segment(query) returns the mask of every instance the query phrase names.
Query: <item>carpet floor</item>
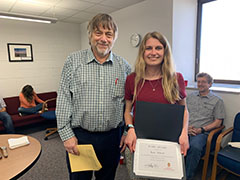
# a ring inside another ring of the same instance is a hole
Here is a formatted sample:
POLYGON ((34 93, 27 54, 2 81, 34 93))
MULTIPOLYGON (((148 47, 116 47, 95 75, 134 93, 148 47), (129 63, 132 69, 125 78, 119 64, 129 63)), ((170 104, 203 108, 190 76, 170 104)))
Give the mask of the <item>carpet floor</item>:
MULTIPOLYGON (((40 157, 33 167, 20 177, 19 180, 68 180, 68 174, 65 157, 65 150, 62 142, 59 137, 57 133, 49 137, 47 141, 44 140, 45 134, 45 128, 50 127, 56 126, 53 124, 38 124, 31 126, 27 126, 23 128, 16 129, 16 134, 22 134, 29 135, 39 140, 42 147, 42 151, 40 157)), ((115 180, 130 180, 127 169, 125 164, 119 165, 117 171, 115 180)), ((202 164, 202 160, 199 164, 194 180, 201 180, 201 176, 203 163, 202 164)), ((226 180, 239 180, 240 178, 232 175, 228 175, 226 180)), ((222 171, 217 177, 217 180, 220 180, 222 176, 226 175, 226 171, 222 171)), ((208 173, 209 178, 211 173, 211 168, 209 168, 208 173)), ((210 163, 209 167, 213 166, 212 165, 212 159, 210 159, 210 163)))
MULTIPOLYGON (((42 151, 40 157, 33 167, 19 178, 19 180, 68 180, 68 172, 66 164, 66 153, 62 142, 59 137, 57 133, 53 135, 52 134, 46 142, 44 139, 45 135, 45 131, 46 125, 39 124, 38 126, 30 126, 27 128, 16 129, 16 133, 21 134, 25 134, 33 137, 39 140, 40 143, 42 147, 42 151)), ((120 165, 120 163, 116 173, 116 177, 115 180, 129 180, 128 174, 127 172, 126 165, 120 165)))

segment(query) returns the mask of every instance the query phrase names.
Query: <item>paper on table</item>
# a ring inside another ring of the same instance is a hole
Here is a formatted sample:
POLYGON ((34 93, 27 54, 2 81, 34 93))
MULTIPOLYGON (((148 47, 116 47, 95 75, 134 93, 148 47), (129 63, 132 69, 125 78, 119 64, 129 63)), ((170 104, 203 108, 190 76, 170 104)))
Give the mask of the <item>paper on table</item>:
POLYGON ((229 145, 236 148, 240 148, 240 142, 228 142, 228 146, 229 145))
POLYGON ((23 146, 30 144, 30 143, 27 136, 22 136, 24 137, 16 138, 12 138, 8 139, 9 147, 11 149, 13 149, 23 146))
POLYGON ((67 154, 69 155, 70 164, 72 173, 73 172, 83 171, 92 170, 100 170, 102 167, 95 153, 93 146, 89 144, 90 145, 78 145, 77 147, 80 153, 80 155, 79 156, 71 154, 72 153, 67 154))
POLYGON ((133 169, 134 173, 138 176, 151 177, 167 178, 176 179, 182 179, 183 175, 183 165, 182 156, 180 150, 180 146, 178 143, 166 141, 155 140, 143 139, 139 139, 138 137, 136 145, 136 150, 134 154, 134 158, 133 169))

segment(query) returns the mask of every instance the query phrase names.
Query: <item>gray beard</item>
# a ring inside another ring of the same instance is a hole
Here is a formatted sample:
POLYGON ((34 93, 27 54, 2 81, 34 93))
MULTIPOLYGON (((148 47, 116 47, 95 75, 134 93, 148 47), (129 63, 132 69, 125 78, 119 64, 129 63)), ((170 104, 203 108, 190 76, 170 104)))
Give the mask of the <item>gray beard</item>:
POLYGON ((99 50, 97 47, 97 51, 99 55, 99 56, 104 57, 109 54, 110 50, 111 52, 112 47, 109 47, 111 48, 107 48, 105 51, 99 50))

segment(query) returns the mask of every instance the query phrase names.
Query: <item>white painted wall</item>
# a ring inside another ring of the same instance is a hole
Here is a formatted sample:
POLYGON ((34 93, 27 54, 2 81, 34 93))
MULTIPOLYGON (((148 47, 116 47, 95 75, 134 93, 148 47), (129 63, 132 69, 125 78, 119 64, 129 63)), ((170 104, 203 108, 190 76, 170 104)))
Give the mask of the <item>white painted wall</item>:
POLYGON ((182 73, 184 77, 184 79, 188 80, 189 84, 192 84, 194 80, 195 64, 194 60, 195 58, 196 33, 197 15, 197 0, 174 0, 173 7, 173 27, 172 31, 173 31, 172 37, 173 39, 172 48, 176 66, 176 70, 182 73))
POLYGON ((73 51, 80 49, 80 25, 69 24, 65 23, 48 24, 25 22, 10 20, 0 20, 0 87, 0 91, 3 97, 18 95, 24 85, 31 84, 34 88, 36 92, 45 92, 54 90, 54 91, 58 89, 59 80, 63 64, 68 54, 73 51), (32 44, 33 50, 33 62, 9 62, 8 58, 7 43, 26 43, 32 44))

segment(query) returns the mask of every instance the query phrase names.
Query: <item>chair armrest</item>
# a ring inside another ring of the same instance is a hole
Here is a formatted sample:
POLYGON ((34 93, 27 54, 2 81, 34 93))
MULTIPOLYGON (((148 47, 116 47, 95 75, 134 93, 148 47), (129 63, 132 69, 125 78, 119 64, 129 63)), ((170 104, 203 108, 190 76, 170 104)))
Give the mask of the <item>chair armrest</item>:
POLYGON ((48 103, 50 101, 56 100, 58 98, 52 98, 50 99, 49 99, 45 101, 44 102, 44 103, 48 103))
POLYGON ((47 108, 47 104, 48 102, 56 100, 58 98, 52 98, 50 99, 49 99, 45 101, 44 102, 42 108, 42 113, 44 113, 46 108, 47 108))
POLYGON ((207 174, 208 164, 211 148, 212 141, 214 136, 215 135, 223 129, 226 127, 223 125, 221 125, 221 126, 210 131, 210 132, 207 139, 206 148, 204 156, 201 158, 204 160, 203 169, 202 176, 202 180, 206 180, 207 174))
POLYGON ((207 143, 211 143, 213 136, 220 131, 226 127, 223 125, 221 125, 221 126, 210 131, 209 135, 208 136, 207 143))
POLYGON ((206 150, 205 154, 209 154, 210 152, 212 140, 214 135, 226 127, 223 125, 221 125, 221 126, 210 131, 210 132, 207 139, 206 150))
POLYGON ((217 156, 217 155, 220 149, 222 140, 223 138, 224 137, 233 131, 233 127, 231 127, 221 133, 220 134, 217 139, 216 144, 215 152, 214 156, 218 157, 217 156))

